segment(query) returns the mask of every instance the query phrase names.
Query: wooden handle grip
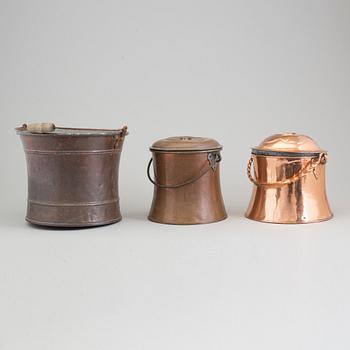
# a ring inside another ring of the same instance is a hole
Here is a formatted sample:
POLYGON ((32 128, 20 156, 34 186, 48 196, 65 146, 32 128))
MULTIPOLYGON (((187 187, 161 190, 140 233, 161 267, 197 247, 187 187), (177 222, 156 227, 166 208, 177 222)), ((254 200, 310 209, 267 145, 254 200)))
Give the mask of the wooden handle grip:
POLYGON ((32 124, 27 124, 26 129, 28 131, 34 133, 49 133, 55 130, 55 125, 52 123, 30 123, 32 124))

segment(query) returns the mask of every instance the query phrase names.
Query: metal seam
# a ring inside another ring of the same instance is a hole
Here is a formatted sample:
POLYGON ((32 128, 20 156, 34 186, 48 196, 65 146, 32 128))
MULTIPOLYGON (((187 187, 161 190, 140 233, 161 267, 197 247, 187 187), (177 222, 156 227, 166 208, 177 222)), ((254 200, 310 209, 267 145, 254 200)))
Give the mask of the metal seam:
POLYGON ((301 153, 295 152, 290 152, 276 151, 260 150, 256 149, 252 149, 252 151, 251 153, 255 155, 271 156, 288 157, 293 157, 297 158, 304 157, 316 157, 320 155, 322 153, 326 153, 324 152, 299 152, 301 153))
POLYGON ((156 153, 168 153, 179 154, 183 155, 186 154, 190 154, 205 153, 218 152, 222 151, 223 148, 221 147, 219 148, 208 149, 196 150, 173 150, 175 149, 169 150, 157 149, 153 148, 149 148, 150 151, 156 153))
POLYGON ((106 154, 113 154, 117 153, 121 151, 121 148, 115 148, 117 149, 103 150, 88 150, 84 151, 72 150, 51 151, 33 150, 25 150, 23 151, 27 154, 33 154, 52 155, 56 155, 54 154, 63 155, 68 155, 72 154, 76 155, 87 154, 95 155, 106 154))
POLYGON ((39 201, 34 200, 30 199, 26 200, 30 203, 36 205, 48 206, 63 207, 77 207, 82 206, 80 207, 89 206, 98 206, 111 204, 119 202, 119 197, 118 199, 105 201, 86 202, 66 203, 51 202, 39 201))

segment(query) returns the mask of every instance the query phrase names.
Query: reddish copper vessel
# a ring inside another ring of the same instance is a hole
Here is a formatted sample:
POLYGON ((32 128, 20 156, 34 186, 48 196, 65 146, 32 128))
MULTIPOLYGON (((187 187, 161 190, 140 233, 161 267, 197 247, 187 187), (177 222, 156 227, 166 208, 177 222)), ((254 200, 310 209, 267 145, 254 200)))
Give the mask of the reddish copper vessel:
POLYGON ((26 156, 28 173, 28 200, 26 220, 33 224, 49 226, 75 227, 94 226, 112 223, 121 220, 118 191, 118 171, 120 156, 127 128, 115 130, 60 128, 48 123, 25 125, 16 129, 21 138, 26 156))
POLYGON ((149 216, 149 220, 160 223, 169 224, 204 224, 222 220, 227 217, 221 192, 220 183, 220 166, 222 146, 216 140, 205 138, 183 136, 185 137, 173 137, 157 141, 149 148, 153 154, 148 166, 148 177, 154 185, 154 196, 149 216), (154 164, 154 181, 150 174, 150 168, 153 160, 154 164))
POLYGON ((246 216, 250 219, 264 222, 293 224, 317 222, 330 219, 332 215, 328 202, 325 187, 325 165, 327 161, 327 152, 321 149, 310 137, 293 133, 273 135, 262 142, 259 146, 252 149, 252 156, 248 163, 247 171, 249 179, 254 185, 253 192, 246 216), (254 177, 251 173, 252 164, 254 164, 254 177))

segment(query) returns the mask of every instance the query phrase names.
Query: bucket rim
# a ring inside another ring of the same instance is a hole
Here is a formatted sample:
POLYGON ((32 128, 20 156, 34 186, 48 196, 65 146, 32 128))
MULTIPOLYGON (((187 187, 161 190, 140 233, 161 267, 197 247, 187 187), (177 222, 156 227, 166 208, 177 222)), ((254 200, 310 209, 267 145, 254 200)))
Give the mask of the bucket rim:
POLYGON ((185 150, 187 149, 178 149, 172 148, 174 149, 168 149, 153 147, 149 147, 149 150, 152 152, 163 153, 168 153, 187 154, 208 153, 218 151, 222 151, 223 147, 222 144, 221 146, 216 148, 200 149, 199 150, 191 149, 185 150))
POLYGON ((299 152, 293 151, 295 152, 281 151, 263 150, 255 148, 251 148, 251 153, 254 155, 268 156, 281 157, 293 157, 297 158, 308 157, 316 157, 323 153, 327 154, 327 151, 322 150, 318 151, 311 151, 307 152, 305 151, 299 152))
POLYGON ((72 136, 76 137, 97 136, 118 136, 116 135, 124 136, 128 135, 128 131, 125 127, 118 129, 111 129, 89 128, 84 128, 62 127, 56 127, 53 131, 45 133, 39 133, 31 132, 26 129, 25 125, 15 128, 17 135, 26 136, 54 137, 72 137, 72 136))

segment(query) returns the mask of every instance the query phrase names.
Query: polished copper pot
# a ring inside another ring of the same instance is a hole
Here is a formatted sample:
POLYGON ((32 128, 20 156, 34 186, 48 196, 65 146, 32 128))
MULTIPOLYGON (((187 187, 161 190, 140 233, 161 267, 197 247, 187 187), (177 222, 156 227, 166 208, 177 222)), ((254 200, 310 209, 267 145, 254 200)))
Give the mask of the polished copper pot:
POLYGON ((186 137, 173 137, 157 141, 150 148, 152 155, 147 171, 149 179, 154 185, 154 197, 148 219, 159 223, 170 224, 204 224, 222 220, 227 217, 221 192, 220 183, 220 166, 222 146, 216 140, 205 138, 184 136, 186 137), (153 160, 154 166, 154 180, 151 176, 150 170, 153 160))
POLYGON ((321 149, 310 137, 293 133, 273 135, 262 142, 259 146, 252 149, 252 155, 248 163, 247 171, 249 179, 254 185, 253 192, 246 216, 250 219, 264 222, 293 224, 317 222, 330 219, 332 215, 328 202, 325 187, 325 167, 327 160, 327 152, 321 149), (254 164, 254 175, 251 173, 254 164))
POLYGON ((127 128, 113 130, 61 128, 49 123, 24 125, 16 129, 21 138, 26 156, 28 175, 28 199, 26 220, 33 224, 49 226, 75 227, 94 226, 112 223, 121 220, 118 190, 118 172, 120 156, 127 128))

